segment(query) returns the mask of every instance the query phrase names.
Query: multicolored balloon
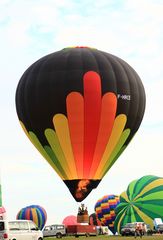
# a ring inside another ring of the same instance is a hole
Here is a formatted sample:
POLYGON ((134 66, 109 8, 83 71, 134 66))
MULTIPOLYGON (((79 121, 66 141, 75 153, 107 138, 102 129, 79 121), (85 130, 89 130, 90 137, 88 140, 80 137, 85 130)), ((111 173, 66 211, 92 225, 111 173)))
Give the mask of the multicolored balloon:
POLYGON ((74 48, 66 48, 60 51, 45 56, 34 63, 25 71, 19 82, 16 93, 16 107, 18 116, 20 123, 26 134, 33 144, 66 184, 76 201, 80 202, 87 197, 94 187, 95 188, 123 151, 137 131, 144 115, 145 105, 145 92, 141 81, 134 69, 121 59, 108 53, 91 48, 85 47, 78 47, 74 48))
POLYGON ((154 225, 153 223, 153 219, 156 218, 162 218, 163 220, 163 178, 151 175, 147 175, 137 180, 132 181, 128 186, 127 190, 120 195, 120 203, 115 210, 116 212, 115 226, 118 232, 120 232, 121 226, 125 225, 126 223, 135 222, 144 222, 150 225, 152 229, 154 225))
POLYGON ((114 227, 114 221, 116 216, 115 212, 115 208, 116 208, 120 201, 119 200, 119 196, 113 195, 106 195, 97 201, 95 205, 95 210, 97 217, 101 222, 103 226, 108 226, 108 227, 113 234, 117 233, 116 232, 116 229, 114 227))
POLYGON ((18 213, 16 217, 18 219, 22 219, 31 220, 37 225, 40 230, 42 230, 46 222, 47 218, 47 214, 44 208, 38 205, 31 205, 21 209, 18 213))

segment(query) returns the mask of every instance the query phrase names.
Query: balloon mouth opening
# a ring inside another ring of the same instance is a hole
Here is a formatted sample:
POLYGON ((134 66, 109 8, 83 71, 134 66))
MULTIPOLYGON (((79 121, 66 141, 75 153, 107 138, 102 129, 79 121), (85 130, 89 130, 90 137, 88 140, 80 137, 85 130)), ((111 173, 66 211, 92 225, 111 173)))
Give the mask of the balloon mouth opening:
POLYGON ((69 190, 76 201, 79 202, 83 201, 89 194, 93 189, 97 187, 101 180, 97 179, 99 180, 85 179, 80 179, 76 180, 76 179, 74 180, 64 180, 64 182, 69 189, 69 190))

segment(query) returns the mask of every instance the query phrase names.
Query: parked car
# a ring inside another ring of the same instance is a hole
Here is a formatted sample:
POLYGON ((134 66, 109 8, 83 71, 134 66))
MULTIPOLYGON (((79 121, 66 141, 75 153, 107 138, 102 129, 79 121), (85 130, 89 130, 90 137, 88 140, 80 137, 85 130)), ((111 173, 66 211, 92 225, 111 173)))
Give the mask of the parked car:
POLYGON ((162 235, 163 231, 163 224, 158 224, 156 229, 156 233, 161 233, 162 235))
POLYGON ((29 220, 13 220, 15 221, 0 220, 0 239, 11 240, 43 240, 43 235, 42 231, 38 229, 38 228, 33 221, 29 220))
POLYGON ((124 236, 134 236, 135 234, 135 223, 128 223, 122 227, 121 230, 121 235, 124 236))
POLYGON ((45 237, 56 236, 56 238, 61 238, 66 235, 66 229, 64 224, 52 224, 54 225, 49 225, 44 227, 43 232, 43 236, 45 237))
POLYGON ((153 234, 153 230, 151 228, 149 224, 146 224, 146 231, 145 235, 152 235, 153 234))

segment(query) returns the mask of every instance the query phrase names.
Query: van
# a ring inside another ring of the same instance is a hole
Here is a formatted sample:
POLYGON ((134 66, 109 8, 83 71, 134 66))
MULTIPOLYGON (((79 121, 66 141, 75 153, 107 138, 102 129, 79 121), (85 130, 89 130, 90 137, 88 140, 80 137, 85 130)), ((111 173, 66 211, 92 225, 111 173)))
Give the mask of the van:
POLYGON ((29 220, 16 220, 10 221, 4 220, 0 220, 0 240, 43 240, 43 235, 42 231, 38 229, 38 228, 33 221, 29 220))
POLYGON ((52 224, 54 225, 49 225, 44 227, 43 232, 43 237, 49 237, 56 236, 56 238, 63 238, 61 237, 66 235, 66 229, 64 224, 52 224))

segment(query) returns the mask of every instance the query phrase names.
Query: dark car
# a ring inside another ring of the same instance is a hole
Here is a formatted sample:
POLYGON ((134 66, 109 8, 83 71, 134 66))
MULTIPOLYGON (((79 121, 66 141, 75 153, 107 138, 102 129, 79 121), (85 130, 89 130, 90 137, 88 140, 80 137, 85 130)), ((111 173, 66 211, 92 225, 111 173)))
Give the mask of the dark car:
POLYGON ((122 227, 121 230, 121 235, 124 236, 134 236, 135 234, 135 223, 128 223, 122 227))

